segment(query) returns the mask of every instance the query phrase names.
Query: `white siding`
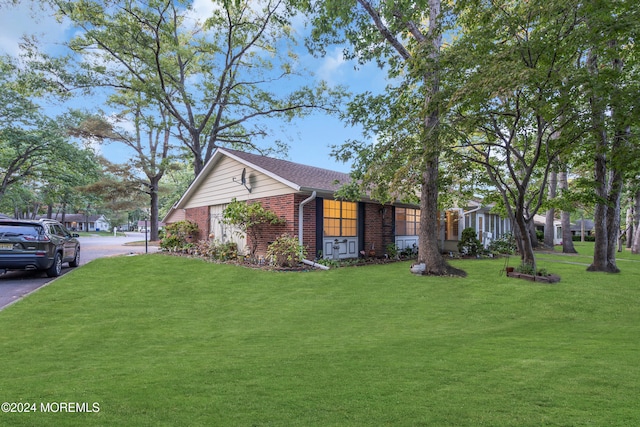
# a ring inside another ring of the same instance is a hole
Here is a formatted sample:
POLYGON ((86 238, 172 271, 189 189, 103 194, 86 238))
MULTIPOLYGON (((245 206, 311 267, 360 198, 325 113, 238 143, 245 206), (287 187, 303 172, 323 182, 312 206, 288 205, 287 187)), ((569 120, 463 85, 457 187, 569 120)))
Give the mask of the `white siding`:
POLYGON ((245 254, 245 250, 247 241, 246 235, 240 232, 240 229, 231 225, 225 224, 222 220, 224 211, 228 204, 222 204, 220 205, 210 206, 210 222, 211 226, 210 230, 211 238, 215 241, 223 243, 234 242, 238 245, 238 254, 245 254))
POLYGON ((184 209, 175 209, 170 212, 170 213, 164 220, 165 223, 174 223, 179 221, 183 221, 186 218, 184 209))
POLYGON ((223 157, 219 161, 186 203, 184 207, 188 208, 226 204, 235 198, 239 201, 293 193, 295 190, 276 180, 264 174, 227 157, 223 157), (246 182, 251 191, 250 193, 240 182, 242 172, 246 167, 246 182))

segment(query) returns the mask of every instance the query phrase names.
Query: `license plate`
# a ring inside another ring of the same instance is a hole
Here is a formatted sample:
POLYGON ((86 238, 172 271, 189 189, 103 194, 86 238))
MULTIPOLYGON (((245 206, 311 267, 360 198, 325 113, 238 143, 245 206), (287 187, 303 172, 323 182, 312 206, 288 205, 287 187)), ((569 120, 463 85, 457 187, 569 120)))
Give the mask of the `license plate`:
POLYGON ((3 243, 4 244, 0 244, 0 250, 12 250, 13 248, 13 244, 9 244, 3 243))

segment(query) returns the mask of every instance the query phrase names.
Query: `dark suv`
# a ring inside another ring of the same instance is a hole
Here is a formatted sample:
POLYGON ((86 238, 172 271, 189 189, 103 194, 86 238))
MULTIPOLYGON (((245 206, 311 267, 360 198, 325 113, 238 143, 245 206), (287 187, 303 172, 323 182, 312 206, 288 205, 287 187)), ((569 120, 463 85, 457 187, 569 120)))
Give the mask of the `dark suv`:
POLYGON ((63 225, 56 221, 47 219, 38 221, 24 220, 0 219, 0 274, 8 270, 36 270, 45 271, 48 277, 60 276, 63 263, 68 262, 70 267, 77 267, 80 262, 80 244, 77 238, 79 234, 71 234, 63 225))

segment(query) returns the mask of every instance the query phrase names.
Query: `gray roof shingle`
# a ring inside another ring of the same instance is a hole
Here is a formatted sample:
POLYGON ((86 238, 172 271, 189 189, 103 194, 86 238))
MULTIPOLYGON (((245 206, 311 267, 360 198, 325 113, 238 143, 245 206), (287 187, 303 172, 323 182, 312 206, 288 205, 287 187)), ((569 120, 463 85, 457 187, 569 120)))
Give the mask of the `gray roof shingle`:
POLYGON ((337 190, 343 185, 351 181, 349 174, 297 163, 293 162, 245 152, 223 148, 219 150, 233 155, 249 163, 280 177, 297 185, 303 190, 316 190, 329 192, 333 192, 337 190))

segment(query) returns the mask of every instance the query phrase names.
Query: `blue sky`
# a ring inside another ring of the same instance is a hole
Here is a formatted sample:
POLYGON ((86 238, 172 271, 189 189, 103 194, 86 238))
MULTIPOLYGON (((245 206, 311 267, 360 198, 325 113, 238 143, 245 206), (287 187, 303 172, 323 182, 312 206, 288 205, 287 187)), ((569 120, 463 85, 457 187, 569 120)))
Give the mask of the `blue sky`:
MULTIPOLYGON (((349 172, 349 165, 337 162, 330 155, 330 145, 338 145, 349 139, 361 138, 360 129, 348 127, 337 118, 318 113, 304 119, 297 120, 291 124, 274 122, 270 127, 274 129, 283 129, 281 137, 289 143, 290 147, 287 159, 296 162, 345 172, 349 172)), ((33 2, 25 2, 17 7, 1 7, 0 12, 0 53, 14 55, 18 55, 18 43, 21 36, 35 34, 42 42, 42 50, 52 51, 58 48, 72 30, 57 22, 50 12, 33 9, 33 2)), ((303 66, 314 74, 316 78, 325 80, 332 85, 343 85, 355 93, 370 90, 376 93, 385 87, 384 73, 373 64, 356 67, 354 62, 346 61, 342 59, 342 47, 330 47, 325 58, 313 58, 304 48, 301 39, 300 44, 300 61, 303 66)), ((130 154, 121 144, 110 144, 100 148, 103 154, 113 162, 125 161, 130 154)), ((209 0, 195 0, 194 3, 204 14, 209 6, 209 0)), ((85 105, 87 100, 80 100, 85 105)))

